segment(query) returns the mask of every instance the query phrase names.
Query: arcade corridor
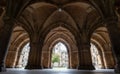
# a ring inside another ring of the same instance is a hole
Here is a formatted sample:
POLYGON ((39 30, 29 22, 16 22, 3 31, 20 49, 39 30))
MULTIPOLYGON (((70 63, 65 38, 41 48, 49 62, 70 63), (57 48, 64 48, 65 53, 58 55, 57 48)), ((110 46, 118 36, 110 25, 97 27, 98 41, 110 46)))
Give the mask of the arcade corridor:
POLYGON ((57 74, 88 74, 86 73, 93 74, 111 74, 120 73, 120 0, 0 0, 0 74, 57 74), (69 68, 64 70, 60 70, 52 69, 57 67, 62 67, 69 68), (60 46, 58 45, 63 45, 63 47, 57 47, 55 46, 60 46))

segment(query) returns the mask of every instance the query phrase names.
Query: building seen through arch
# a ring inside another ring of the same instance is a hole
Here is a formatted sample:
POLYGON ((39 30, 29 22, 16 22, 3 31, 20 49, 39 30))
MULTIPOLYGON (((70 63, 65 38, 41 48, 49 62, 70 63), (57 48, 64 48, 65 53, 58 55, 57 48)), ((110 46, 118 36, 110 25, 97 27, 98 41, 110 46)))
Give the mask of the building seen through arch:
POLYGON ((54 47, 52 51, 52 56, 51 67, 55 68, 53 67, 60 68, 67 68, 68 66, 68 54, 67 50, 68 50, 66 46, 61 42, 58 42, 54 47))
POLYGON ((102 67, 100 55, 98 51, 98 50, 95 45, 91 44, 91 49, 92 61, 93 64, 96 69, 101 69, 102 67))
POLYGON ((26 70, 33 70, 50 69, 60 67, 74 70, 78 71, 85 70, 89 70, 89 71, 93 70, 98 71, 98 69, 107 71, 108 70, 112 70, 112 73, 120 73, 120 1, 118 0, 63 0, 0 0, 0 72, 6 71, 9 68, 15 69, 20 68, 18 69, 24 68, 26 70))
POLYGON ((28 60, 29 53, 30 49, 29 44, 28 42, 23 48, 21 53, 20 56, 19 61, 19 65, 16 66, 19 68, 25 68, 27 64, 28 60))

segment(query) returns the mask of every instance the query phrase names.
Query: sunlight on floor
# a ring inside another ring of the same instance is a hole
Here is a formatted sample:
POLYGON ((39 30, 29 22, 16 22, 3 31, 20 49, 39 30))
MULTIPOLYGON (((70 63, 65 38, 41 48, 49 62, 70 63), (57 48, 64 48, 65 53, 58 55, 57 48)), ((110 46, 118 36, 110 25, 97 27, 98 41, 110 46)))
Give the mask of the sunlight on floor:
POLYGON ((51 68, 54 70, 67 70, 69 68, 51 68))

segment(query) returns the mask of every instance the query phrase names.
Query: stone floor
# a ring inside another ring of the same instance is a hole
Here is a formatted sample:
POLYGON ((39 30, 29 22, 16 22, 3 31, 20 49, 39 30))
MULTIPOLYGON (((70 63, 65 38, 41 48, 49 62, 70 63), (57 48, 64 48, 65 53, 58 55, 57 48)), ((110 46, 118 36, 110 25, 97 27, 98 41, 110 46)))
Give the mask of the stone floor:
POLYGON ((68 69, 46 69, 38 70, 40 69, 32 70, 18 69, 7 69, 7 71, 5 72, 0 72, 0 74, 117 74, 113 72, 115 71, 113 69, 99 70, 82 70, 68 69))

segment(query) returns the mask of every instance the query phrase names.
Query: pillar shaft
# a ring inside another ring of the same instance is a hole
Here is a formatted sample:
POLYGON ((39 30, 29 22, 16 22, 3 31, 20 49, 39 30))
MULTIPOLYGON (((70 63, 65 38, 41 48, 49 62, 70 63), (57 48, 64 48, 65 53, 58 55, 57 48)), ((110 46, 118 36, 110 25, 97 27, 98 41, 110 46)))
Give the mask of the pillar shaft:
POLYGON ((78 46, 81 46, 81 49, 79 49, 79 64, 78 69, 89 70, 93 70, 94 68, 94 66, 92 64, 92 58, 90 50, 90 44, 82 44, 78 46))
POLYGON ((5 60, 8 49, 8 44, 9 46, 10 38, 12 33, 14 22, 13 24, 13 20, 8 17, 7 16, 4 20, 4 26, 0 32, 0 72, 3 71, 5 71, 5 60))
POLYGON ((43 42, 39 41, 41 42, 36 41, 32 42, 31 40, 30 45, 30 50, 29 54, 28 63, 26 67, 26 69, 42 69, 41 59, 42 57, 41 58, 42 54, 42 50, 43 42))
POLYGON ((120 27, 119 29, 118 25, 116 21, 112 21, 107 23, 107 27, 109 34, 112 45, 112 49, 115 57, 116 63, 115 72, 119 72, 120 74, 120 27))
POLYGON ((90 39, 88 35, 83 31, 84 32, 80 35, 82 36, 78 36, 77 39, 78 53, 79 51, 78 55, 80 56, 78 56, 79 62, 78 69, 87 70, 91 70, 95 69, 93 65, 92 64, 92 58, 90 48, 90 39))

